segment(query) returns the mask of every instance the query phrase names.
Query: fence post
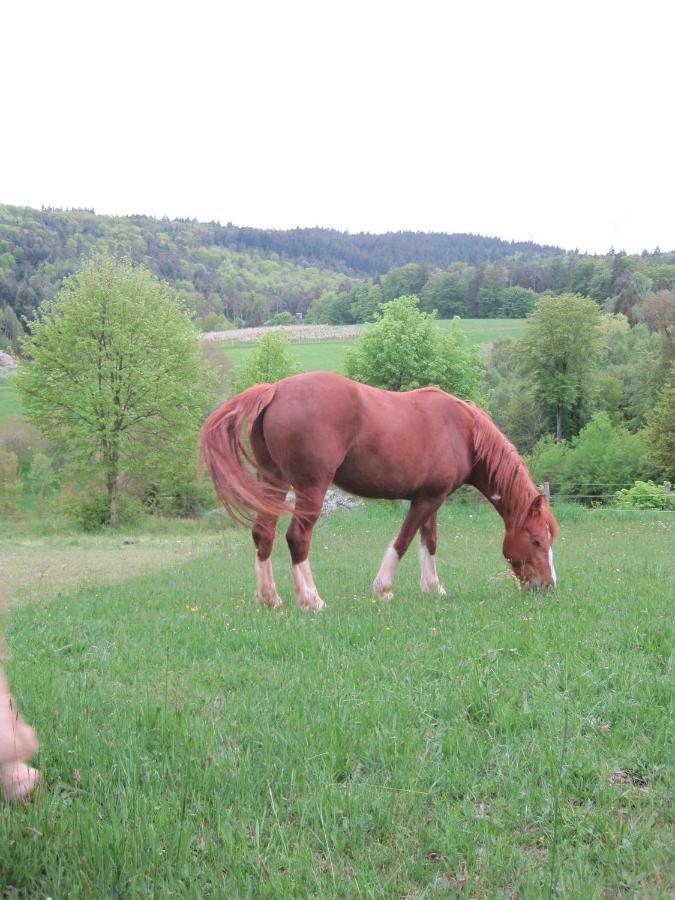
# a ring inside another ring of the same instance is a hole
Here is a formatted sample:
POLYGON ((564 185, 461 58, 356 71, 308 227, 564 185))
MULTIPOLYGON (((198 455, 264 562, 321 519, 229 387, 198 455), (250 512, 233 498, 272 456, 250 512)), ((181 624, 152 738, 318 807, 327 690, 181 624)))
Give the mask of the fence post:
POLYGON ((543 484, 543 492, 545 496, 548 505, 550 505, 551 496, 550 491, 550 483, 546 480, 543 484))

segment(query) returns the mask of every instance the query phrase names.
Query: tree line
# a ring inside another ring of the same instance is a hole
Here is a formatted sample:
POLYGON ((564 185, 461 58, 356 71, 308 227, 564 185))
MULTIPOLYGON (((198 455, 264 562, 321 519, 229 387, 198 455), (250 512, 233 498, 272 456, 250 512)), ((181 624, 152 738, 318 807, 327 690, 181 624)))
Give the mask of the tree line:
POLYGON ((278 232, 186 220, 155 219, 147 216, 114 217, 97 215, 91 210, 42 210, 0 205, 0 342, 17 346, 23 318, 31 318, 42 302, 54 298, 64 280, 93 252, 105 252, 132 260, 175 287, 202 330, 217 330, 244 325, 261 325, 283 314, 334 324, 371 321, 379 303, 405 295, 418 295, 425 311, 437 310, 440 317, 521 317, 530 312, 537 297, 546 293, 576 293, 593 298, 599 305, 613 299, 613 309, 630 316, 632 307, 649 291, 670 290, 675 284, 675 254, 656 251, 633 256, 613 252, 605 256, 584 256, 530 243, 509 242, 479 236, 411 233, 352 235, 328 229, 296 229, 278 232))
POLYGON ((646 298, 655 293, 672 290, 675 285, 675 254, 660 253, 637 256, 616 253, 603 257, 566 256, 543 260, 507 260, 474 266, 459 262, 444 270, 433 270, 417 262, 393 269, 381 277, 351 286, 342 284, 337 291, 327 291, 313 302, 306 315, 307 321, 334 324, 348 324, 371 321, 380 304, 404 295, 418 295, 423 311, 436 311, 441 318, 463 317, 474 318, 523 318, 531 313, 538 298, 543 295, 573 294, 589 297, 606 312, 624 314, 632 324, 636 320, 637 310, 646 298))
MULTIPOLYGON (((59 509, 69 508, 85 528, 124 521, 136 509, 191 514, 213 501, 209 490, 194 480, 199 423, 216 398, 217 375, 200 353, 198 335, 180 293, 144 268, 102 253, 85 260, 76 274, 65 281, 56 299, 44 302, 21 344, 26 361, 14 379, 28 420, 7 417, 0 426, 0 506, 6 511, 19 507, 22 490, 28 490, 38 512, 52 497, 59 509)), ((643 478, 672 478, 675 467, 675 418, 672 414, 675 385, 675 293, 651 292, 631 307, 632 322, 624 312, 603 312, 595 299, 577 294, 538 295, 522 340, 497 342, 488 353, 469 346, 456 318, 449 329, 437 326, 436 313, 423 310, 418 294, 404 294, 378 304, 372 324, 347 354, 343 373, 362 382, 400 392, 432 384, 483 406, 528 459, 536 481, 553 481, 555 491, 584 496, 589 489, 613 496, 618 488, 643 478)), ((267 334, 248 363, 229 374, 229 392, 236 393, 252 383, 275 381, 297 370, 280 328, 267 334)), ((356 299, 371 302, 374 285, 362 284, 356 299)), ((638 489, 644 501, 658 502, 649 485, 638 489)))
POLYGON ((336 289, 345 282, 345 276, 327 267, 321 268, 281 258, 276 254, 264 255, 253 248, 248 252, 233 251, 216 240, 220 226, 180 220, 158 220, 147 217, 121 217, 99 216, 90 211, 37 210, 0 205, 0 333, 8 334, 22 318, 31 318, 44 300, 53 300, 64 281, 78 269, 83 260, 95 253, 107 253, 144 267, 174 287, 203 331, 246 325, 259 325, 275 314, 285 311, 295 314, 306 310, 313 300, 327 290, 336 289))

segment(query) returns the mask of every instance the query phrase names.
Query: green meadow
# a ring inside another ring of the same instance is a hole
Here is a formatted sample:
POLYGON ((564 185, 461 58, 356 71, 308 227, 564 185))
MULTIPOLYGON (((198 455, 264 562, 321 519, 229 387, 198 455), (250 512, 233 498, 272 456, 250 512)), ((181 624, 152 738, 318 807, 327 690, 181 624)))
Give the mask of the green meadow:
POLYGON ((0 421, 5 417, 11 415, 19 414, 21 410, 21 406, 19 398, 12 384, 12 376, 0 377, 0 421))
MULTIPOLYGON (((341 372, 343 368, 344 357, 349 347, 355 343, 355 339, 330 339, 318 341, 296 341, 291 344, 290 353, 301 371, 317 371, 321 370, 341 372)), ((508 338, 516 339, 522 336, 525 330, 525 320, 517 319, 468 319, 461 322, 462 331, 466 334, 470 344, 485 344, 508 338)), ((228 366, 244 363, 257 348, 256 343, 240 343, 231 340, 209 344, 212 358, 221 358, 228 366)), ((20 413, 20 401, 12 385, 12 376, 0 378, 0 422, 4 416, 20 413)), ((445 328, 449 328, 452 320, 440 320, 439 324, 445 328)))
MULTIPOLYGON (((42 786, 31 805, 0 807, 0 897, 414 898, 667 897, 673 889, 672 670, 675 523, 670 513, 559 506, 560 535, 555 547, 559 589, 545 593, 518 592, 501 555, 502 523, 488 506, 463 497, 444 506, 439 518, 439 571, 448 596, 421 595, 414 546, 400 567, 391 603, 375 600, 369 585, 404 515, 402 504, 373 502, 320 519, 310 560, 327 609, 318 616, 299 613, 292 597, 288 556, 281 530, 273 557, 283 611, 262 610, 254 601, 253 549, 249 534, 214 513, 192 522, 152 518, 128 530, 87 535, 67 530, 62 520, 23 518, 0 522, 0 578, 8 674, 19 708, 39 734, 42 786)), ((349 340, 292 343, 299 368, 341 370, 349 340)), ((525 322, 512 320, 462 322, 472 344, 522 335, 525 322)), ((21 412, 11 378, 0 380, 0 417, 21 412)), ((228 363, 241 363, 255 345, 216 345, 228 363)))
MULTIPOLYGON (((348 349, 356 343, 356 338, 348 339, 333 339, 317 341, 294 341, 290 346, 289 352, 301 371, 327 371, 342 372, 344 359, 348 349)), ((471 345, 485 344, 508 338, 518 339, 525 333, 525 319, 467 319, 461 321, 461 327, 471 345)), ((237 365, 245 362, 258 346, 254 343, 239 343, 232 340, 212 345, 230 365, 237 365)), ((449 328, 452 320, 440 320, 439 325, 444 328, 449 328)))
POLYGON ((560 508, 556 562, 560 583, 555 593, 517 592, 500 553, 502 522, 485 506, 453 502, 442 510, 438 559, 447 598, 420 594, 415 550, 402 561, 392 602, 376 602, 368 588, 384 549, 397 530, 404 510, 397 504, 375 503, 320 519, 310 557, 327 609, 319 616, 301 614, 293 604, 284 536, 277 541, 274 560, 284 610, 259 610, 254 601, 253 549, 246 530, 181 522, 122 534, 38 536, 2 529, 0 560, 10 602, 5 631, 12 658, 6 667, 20 707, 39 733, 43 788, 31 805, 6 807, 0 815, 0 893, 6 897, 546 897, 667 897, 672 887, 672 669, 673 520, 666 513, 560 508), (145 572, 130 563, 146 552, 152 561, 145 572))

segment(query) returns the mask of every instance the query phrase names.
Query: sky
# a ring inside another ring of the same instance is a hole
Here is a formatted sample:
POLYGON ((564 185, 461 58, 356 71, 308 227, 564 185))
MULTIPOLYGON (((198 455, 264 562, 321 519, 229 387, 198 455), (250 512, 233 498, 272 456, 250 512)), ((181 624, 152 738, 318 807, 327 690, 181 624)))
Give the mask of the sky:
POLYGON ((409 230, 467 232, 553 244, 582 251, 675 249, 675 189, 672 36, 675 30, 675 3, 584 0, 398 2, 297 0, 221 2, 24 0, 3 5, 0 62, 0 202, 37 207, 85 207, 109 214, 140 213, 273 228, 319 225, 357 232, 409 230))

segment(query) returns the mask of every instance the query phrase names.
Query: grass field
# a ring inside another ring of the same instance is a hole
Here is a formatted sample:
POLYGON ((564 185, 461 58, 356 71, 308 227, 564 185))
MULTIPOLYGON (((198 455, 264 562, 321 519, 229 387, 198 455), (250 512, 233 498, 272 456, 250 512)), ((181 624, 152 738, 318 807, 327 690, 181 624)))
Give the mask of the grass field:
POLYGON ((6 416, 20 413, 21 409, 19 398, 12 384, 12 376, 0 377, 0 420, 6 416))
MULTIPOLYGON (((328 609, 319 616, 302 616, 292 602, 284 540, 275 549, 277 580, 287 605, 282 612, 259 611, 253 600, 253 557, 247 533, 226 527, 217 538, 185 534, 196 555, 165 555, 170 567, 115 584, 97 585, 94 569, 88 586, 75 591, 48 569, 41 582, 58 594, 11 611, 5 633, 13 655, 7 669, 20 706, 40 734, 44 789, 32 806, 6 808, 0 816, 0 893, 7 897, 441 897, 667 897, 672 887, 671 655, 674 523, 666 514, 563 509, 556 561, 561 587, 548 594, 517 593, 500 556, 501 522, 488 508, 451 504, 441 515, 439 566, 448 597, 420 595, 414 552, 402 562, 392 603, 374 602, 368 586, 403 512, 393 504, 374 504, 320 520, 315 535, 312 567, 328 609)), ((0 540, 5 573, 24 567, 26 552, 108 550, 117 554, 119 578, 127 574, 127 546, 117 536, 0 540)), ((141 550, 147 539, 139 532, 131 537, 141 550)))
MULTIPOLYGON (((354 338, 346 340, 325 340, 313 342, 292 342, 288 352, 296 361, 298 368, 302 371, 327 371, 342 372, 345 353, 356 342, 354 338)), ((491 343, 498 339, 522 337, 525 330, 525 320, 517 319, 469 319, 461 321, 462 329, 472 345, 491 343)), ((232 364, 238 365, 246 361, 257 348, 256 344, 238 344, 234 342, 214 343, 210 346, 211 352, 219 352, 232 364)), ((444 328, 449 328, 452 320, 440 320, 439 325, 444 328)))

